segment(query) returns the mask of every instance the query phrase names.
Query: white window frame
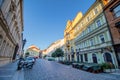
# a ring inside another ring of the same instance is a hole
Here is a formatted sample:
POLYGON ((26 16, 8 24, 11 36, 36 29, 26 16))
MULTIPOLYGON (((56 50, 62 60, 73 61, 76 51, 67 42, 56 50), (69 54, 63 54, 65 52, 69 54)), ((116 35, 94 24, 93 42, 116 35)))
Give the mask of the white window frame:
POLYGON ((94 39, 92 39, 94 38, 90 39, 90 46, 93 46, 94 44, 94 39))
POLYGON ((89 23, 90 19, 90 16, 87 16, 87 20, 89 23))
POLYGON ((99 13, 97 6, 94 10, 94 15, 98 14, 98 11, 99 13))
POLYGON ((104 34, 99 35, 99 38, 101 43, 105 43, 105 37, 104 34), (102 39, 104 39, 102 40, 102 39), (103 40, 104 40, 104 41, 103 40))
POLYGON ((102 24, 100 19, 99 18, 96 22, 97 27, 100 27, 102 24))

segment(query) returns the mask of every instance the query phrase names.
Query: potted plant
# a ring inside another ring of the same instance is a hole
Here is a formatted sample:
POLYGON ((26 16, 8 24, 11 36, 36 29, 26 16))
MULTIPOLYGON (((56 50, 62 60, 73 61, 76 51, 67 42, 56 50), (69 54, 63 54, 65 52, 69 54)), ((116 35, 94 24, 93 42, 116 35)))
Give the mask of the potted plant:
POLYGON ((102 63, 101 66, 103 70, 103 72, 111 72, 112 66, 112 64, 110 63, 102 63))

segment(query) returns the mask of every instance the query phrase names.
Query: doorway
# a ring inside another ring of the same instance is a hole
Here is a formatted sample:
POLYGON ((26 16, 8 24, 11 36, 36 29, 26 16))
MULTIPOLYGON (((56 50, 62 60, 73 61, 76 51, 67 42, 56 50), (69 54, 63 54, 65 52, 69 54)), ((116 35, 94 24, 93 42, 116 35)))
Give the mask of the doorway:
POLYGON ((79 52, 77 52, 77 62, 79 62, 79 52))
POLYGON ((109 62, 113 63, 111 54, 107 52, 105 54, 104 52, 103 58, 104 56, 104 60, 105 62, 109 62))
POLYGON ((93 63, 97 63, 97 58, 96 54, 92 54, 93 63))

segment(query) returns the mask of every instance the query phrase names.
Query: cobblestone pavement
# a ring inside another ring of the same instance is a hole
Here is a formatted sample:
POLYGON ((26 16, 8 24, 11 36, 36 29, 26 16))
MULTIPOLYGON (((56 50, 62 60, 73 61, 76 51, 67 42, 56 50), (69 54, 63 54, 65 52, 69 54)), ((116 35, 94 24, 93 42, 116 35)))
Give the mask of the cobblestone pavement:
POLYGON ((17 69, 17 62, 18 61, 14 62, 8 64, 1 67, 0 68, 0 80, 24 80, 24 71, 23 70, 19 71, 15 70, 17 69))
POLYGON ((12 76, 13 76, 16 70, 15 71, 16 65, 15 67, 16 63, 10 63, 1 67, 0 68, 0 80, 12 80, 12 76), (13 66, 14 66, 14 67, 13 68, 13 66))
POLYGON ((37 61, 33 67, 33 69, 28 69, 24 70, 24 74, 25 80, 120 80, 120 76, 109 74, 102 73, 98 74, 91 73, 84 71, 72 68, 71 66, 68 66, 61 64, 58 63, 53 61, 49 61, 40 59, 38 60, 37 61))

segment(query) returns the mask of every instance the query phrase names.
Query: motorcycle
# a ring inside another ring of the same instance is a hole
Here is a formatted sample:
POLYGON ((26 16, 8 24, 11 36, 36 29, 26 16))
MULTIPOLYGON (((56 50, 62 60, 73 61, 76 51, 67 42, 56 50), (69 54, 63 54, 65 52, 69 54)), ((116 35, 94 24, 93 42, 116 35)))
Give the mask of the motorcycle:
POLYGON ((30 60, 20 60, 18 63, 18 65, 17 70, 21 70, 22 68, 26 69, 24 68, 32 69, 34 63, 29 61, 30 60))
POLYGON ((24 61, 22 60, 21 59, 18 63, 17 70, 21 70, 24 64, 24 61))

